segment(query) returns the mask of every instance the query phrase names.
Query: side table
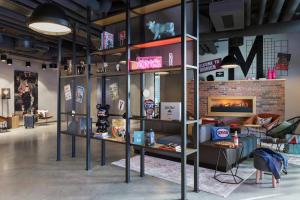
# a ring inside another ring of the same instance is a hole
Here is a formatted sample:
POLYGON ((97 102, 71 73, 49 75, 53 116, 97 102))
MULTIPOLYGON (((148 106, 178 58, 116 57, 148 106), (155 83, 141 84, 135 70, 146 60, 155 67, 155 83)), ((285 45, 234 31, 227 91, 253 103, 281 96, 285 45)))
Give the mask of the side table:
POLYGON ((222 183, 233 184, 240 184, 243 180, 242 178, 237 175, 239 167, 239 161, 241 158, 243 154, 244 147, 241 143, 238 147, 231 148, 226 146, 216 145, 215 146, 217 149, 218 147, 218 156, 215 170, 214 175, 214 179, 222 183), (230 173, 217 173, 219 165, 219 162, 221 155, 223 156, 228 166, 229 164, 227 163, 229 163, 227 155, 225 152, 226 149, 231 149, 235 151, 236 153, 235 168, 236 166, 235 173, 234 171, 231 167, 230 169, 230 173), (232 176, 234 182, 226 181, 219 179, 223 176, 232 176), (240 154, 239 152, 240 150, 240 154))

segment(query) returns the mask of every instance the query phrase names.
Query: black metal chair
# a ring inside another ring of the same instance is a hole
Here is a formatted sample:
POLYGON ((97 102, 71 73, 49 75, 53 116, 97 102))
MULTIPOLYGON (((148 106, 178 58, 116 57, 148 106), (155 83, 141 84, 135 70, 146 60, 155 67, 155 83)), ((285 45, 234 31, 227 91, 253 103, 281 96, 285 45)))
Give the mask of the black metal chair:
POLYGON ((295 132, 300 122, 300 116, 297 116, 280 123, 278 125, 267 131, 266 136, 268 137, 265 139, 260 140, 264 143, 275 145, 276 145, 276 151, 280 151, 281 147, 289 142, 288 141, 286 138, 286 135, 289 134, 295 134, 295 132))

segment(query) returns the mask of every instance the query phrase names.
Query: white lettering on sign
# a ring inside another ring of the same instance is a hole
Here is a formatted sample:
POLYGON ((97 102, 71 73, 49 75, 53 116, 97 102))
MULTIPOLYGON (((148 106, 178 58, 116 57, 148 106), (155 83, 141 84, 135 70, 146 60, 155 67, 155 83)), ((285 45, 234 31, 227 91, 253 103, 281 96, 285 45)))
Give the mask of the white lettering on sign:
POLYGON ((218 59, 212 60, 204 62, 199 64, 199 68, 201 74, 202 73, 216 70, 221 68, 221 61, 222 59, 220 58, 218 59))

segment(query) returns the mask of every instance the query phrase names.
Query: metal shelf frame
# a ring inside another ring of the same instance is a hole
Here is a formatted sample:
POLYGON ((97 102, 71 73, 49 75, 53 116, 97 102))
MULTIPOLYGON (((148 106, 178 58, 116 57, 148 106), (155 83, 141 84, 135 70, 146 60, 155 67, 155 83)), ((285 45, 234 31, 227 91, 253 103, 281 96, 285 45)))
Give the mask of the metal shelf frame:
MULTIPOLYGON (((175 122, 181 124, 181 152, 177 153, 181 159, 181 200, 187 199, 186 172, 187 156, 193 156, 194 166, 194 192, 199 192, 199 119, 199 43, 199 0, 180 0, 181 14, 181 33, 180 37, 181 51, 181 66, 176 66, 181 73, 182 84, 181 99, 181 121, 175 122), (187 70, 192 70, 194 74, 194 120, 187 119, 187 70), (187 3, 193 3, 192 9, 193 15, 193 34, 187 33, 187 3), (187 148, 187 125, 193 125, 193 137, 194 145, 192 149, 187 148), (187 64, 187 43, 191 41, 195 43, 193 50, 193 65, 187 64)), ((140 177, 145 176, 145 164, 144 159, 145 151, 150 148, 144 146, 131 144, 130 123, 131 120, 140 120, 140 130, 145 130, 145 124, 143 103, 144 101, 143 92, 145 85, 145 74, 150 72, 140 72, 140 99, 141 103, 140 108, 140 117, 132 118, 130 111, 131 106, 130 97, 131 93, 130 89, 131 79, 131 74, 135 74, 130 71, 131 51, 135 50, 131 43, 131 29, 132 9, 130 5, 130 0, 127 0, 126 13, 126 43, 127 73, 122 72, 122 76, 126 76, 126 141, 120 142, 93 137, 90 129, 86 128, 86 135, 72 135, 61 130, 61 116, 70 114, 61 112, 61 80, 65 78, 70 78, 75 82, 77 77, 75 74, 76 60, 76 32, 73 33, 73 54, 72 58, 73 64, 73 75, 69 77, 61 76, 59 69, 57 74, 58 78, 58 95, 57 99, 58 103, 57 110, 57 161, 61 161, 61 134, 71 135, 72 143, 72 157, 76 157, 76 137, 86 138, 86 170, 92 169, 91 160, 91 139, 93 139, 101 141, 101 153, 100 157, 102 166, 106 164, 106 142, 110 142, 124 144, 126 154, 125 179, 125 183, 130 183, 131 179, 130 169, 131 147, 133 146, 139 149, 141 162, 140 169, 140 177)), ((91 121, 91 79, 96 76, 91 75, 91 56, 94 54, 89 51, 91 46, 90 41, 91 36, 90 31, 91 21, 90 10, 88 7, 87 12, 87 46, 86 50, 87 60, 87 72, 85 78, 87 83, 86 90, 86 114, 79 114, 86 117, 86 127, 90 127, 91 121)), ((100 76, 102 84, 102 94, 101 101, 102 105, 106 105, 106 74, 100 76)), ((59 39, 58 46, 59 54, 57 62, 59 67, 61 62, 61 39, 59 39)), ((73 105, 74 111, 76 105, 73 105)), ((106 57, 106 54, 101 55, 106 57)))

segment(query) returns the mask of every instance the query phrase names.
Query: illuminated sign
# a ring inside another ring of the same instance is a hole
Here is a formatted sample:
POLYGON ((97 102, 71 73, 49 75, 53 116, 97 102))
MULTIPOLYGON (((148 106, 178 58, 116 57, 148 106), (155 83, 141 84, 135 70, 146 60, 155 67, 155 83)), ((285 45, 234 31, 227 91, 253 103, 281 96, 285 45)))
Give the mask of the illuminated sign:
POLYGON ((133 64, 132 62, 131 66, 131 70, 142 70, 153 69, 157 69, 162 68, 162 57, 160 56, 150 56, 146 57, 137 57, 136 59, 136 63, 133 64))

